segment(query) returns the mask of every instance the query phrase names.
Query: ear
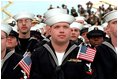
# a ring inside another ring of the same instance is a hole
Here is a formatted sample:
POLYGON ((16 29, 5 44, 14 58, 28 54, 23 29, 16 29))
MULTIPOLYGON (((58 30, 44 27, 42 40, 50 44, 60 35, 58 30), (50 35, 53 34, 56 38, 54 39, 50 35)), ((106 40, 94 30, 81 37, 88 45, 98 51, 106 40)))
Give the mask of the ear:
POLYGON ((18 44, 18 42, 16 38, 16 47, 18 44))
POLYGON ((51 35, 51 32, 52 28, 50 26, 49 31, 49 35, 51 35))

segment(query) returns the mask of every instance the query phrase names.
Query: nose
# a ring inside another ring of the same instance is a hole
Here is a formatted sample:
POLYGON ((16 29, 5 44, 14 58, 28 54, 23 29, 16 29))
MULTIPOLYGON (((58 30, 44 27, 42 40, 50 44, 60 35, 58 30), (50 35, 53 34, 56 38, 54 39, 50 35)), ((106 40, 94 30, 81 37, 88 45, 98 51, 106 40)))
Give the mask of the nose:
POLYGON ((13 40, 9 37, 6 39, 9 41, 13 40))
POLYGON ((96 41, 100 38, 97 37, 95 37, 94 40, 96 41))
POLYGON ((23 20, 22 23, 24 25, 26 25, 26 21, 23 20))
POLYGON ((75 32, 73 31, 70 33, 73 35, 75 35, 75 32))
POLYGON ((64 28, 62 27, 60 27, 60 32, 63 33, 64 33, 64 28))

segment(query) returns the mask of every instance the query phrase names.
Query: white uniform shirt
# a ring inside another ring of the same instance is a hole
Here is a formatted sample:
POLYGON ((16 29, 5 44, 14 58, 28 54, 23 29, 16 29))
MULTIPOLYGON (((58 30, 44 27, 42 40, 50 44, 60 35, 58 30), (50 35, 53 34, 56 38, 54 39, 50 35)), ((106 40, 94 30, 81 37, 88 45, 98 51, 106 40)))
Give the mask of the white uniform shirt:
POLYGON ((65 52, 59 53, 60 52, 56 52, 56 57, 57 55, 59 65, 63 64, 62 63, 62 60, 65 52))

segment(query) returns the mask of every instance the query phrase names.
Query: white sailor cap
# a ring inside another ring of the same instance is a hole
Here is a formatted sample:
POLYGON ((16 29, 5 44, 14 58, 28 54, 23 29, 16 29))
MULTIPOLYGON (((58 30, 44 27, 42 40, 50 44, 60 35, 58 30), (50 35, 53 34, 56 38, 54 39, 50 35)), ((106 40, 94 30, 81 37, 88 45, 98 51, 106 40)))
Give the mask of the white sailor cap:
POLYGON ((41 24, 36 24, 35 26, 31 27, 31 29, 29 30, 33 31, 40 30, 38 29, 43 28, 47 25, 43 23, 39 23, 41 24))
POLYGON ((66 13, 65 9, 50 9, 52 10, 48 10, 44 15, 46 18, 45 23, 49 26, 51 26, 56 23, 62 22, 66 22, 70 24, 76 19, 72 16, 66 13))
POLYGON ((35 31, 39 29, 37 26, 39 24, 36 25, 31 27, 30 31, 35 31))
POLYGON ((21 12, 17 14, 13 17, 15 20, 16 20, 24 18, 34 19, 34 17, 35 15, 31 13, 27 12, 21 12))
POLYGON ((85 18, 86 17, 80 16, 74 18, 77 20, 75 21, 79 20, 83 20, 84 22, 85 18))
POLYGON ((99 37, 97 36, 105 37, 106 33, 104 32, 103 27, 99 26, 91 26, 93 27, 89 27, 87 35, 87 38, 90 39, 92 37, 99 37))
POLYGON ((117 12, 118 11, 114 10, 112 11, 111 11, 105 14, 104 17, 104 21, 107 22, 108 22, 114 19, 117 19, 117 12))
POLYGON ((10 25, 6 24, 1 24, 1 30, 5 32, 7 35, 8 36, 12 29, 12 27, 10 25))
POLYGON ((99 26, 91 26, 90 28, 89 26, 88 32, 92 31, 93 30, 99 30, 104 31, 103 27, 99 26))
POLYGON ((88 28, 91 27, 91 24, 86 24, 82 27, 84 28, 88 28))
POLYGON ((70 26, 70 28, 78 28, 80 31, 83 27, 83 24, 77 22, 73 22, 70 26))
POLYGON ((106 28, 108 24, 106 21, 105 23, 101 24, 101 27, 106 28))
POLYGON ((4 22, 9 23, 17 22, 11 17, 9 18, 4 22))
POLYGON ((46 27, 46 24, 45 23, 41 23, 39 24, 43 27, 41 28, 46 27))
POLYGON ((14 27, 11 28, 18 33, 18 26, 16 24, 14 27))
POLYGON ((41 18, 39 18, 35 16, 32 21, 32 23, 40 23, 41 22, 41 18))
POLYGON ((65 9, 53 8, 55 9, 51 9, 49 10, 45 13, 44 14, 44 15, 46 19, 56 15, 60 13, 62 13, 67 14, 67 10, 65 9))
POLYGON ((83 16, 79 16, 74 18, 77 20, 74 21, 79 21, 80 20, 84 21, 84 24, 87 24, 86 20, 85 22, 85 17, 83 16))

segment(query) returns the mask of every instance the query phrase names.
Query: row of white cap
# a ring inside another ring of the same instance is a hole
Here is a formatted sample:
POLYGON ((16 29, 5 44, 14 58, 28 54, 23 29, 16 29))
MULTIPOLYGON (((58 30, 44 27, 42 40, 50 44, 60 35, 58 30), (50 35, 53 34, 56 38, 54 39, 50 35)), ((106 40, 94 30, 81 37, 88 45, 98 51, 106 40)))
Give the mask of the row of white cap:
MULTIPOLYGON (((53 9, 49 10, 45 13, 44 14, 44 15, 46 19, 45 20, 45 24, 46 24, 50 26, 51 26, 56 23, 61 22, 66 22, 70 24, 74 22, 75 20, 76 19, 72 16, 68 14, 67 15, 67 10, 63 9, 56 8, 58 9, 53 9)), ((13 18, 17 21, 19 19, 24 18, 28 18, 33 19, 35 15, 27 12, 23 12, 16 14, 13 18)), ((118 18, 117 17, 117 11, 112 11, 108 13, 104 16, 104 18, 105 22, 109 22, 110 20, 118 18)), ((77 25, 80 26, 80 25, 81 24, 77 25)))
MULTIPOLYGON (((67 23, 72 23, 75 19, 78 20, 85 20, 84 17, 80 16, 75 18, 72 16, 68 14, 67 15, 67 10, 65 9, 61 9, 58 8, 49 10, 45 13, 44 12, 45 19, 46 17, 45 23, 50 26, 54 24, 55 23, 62 21, 69 22, 67 23)), ((31 13, 27 12, 21 12, 19 13, 14 16, 13 15, 13 20, 14 18, 17 22, 17 20, 23 18, 27 18, 34 19, 35 15, 31 13)), ((106 14, 104 17, 105 22, 107 22, 117 17, 117 11, 115 10, 113 11, 112 11, 106 14)))

